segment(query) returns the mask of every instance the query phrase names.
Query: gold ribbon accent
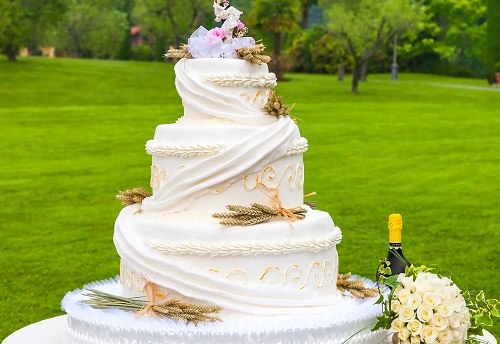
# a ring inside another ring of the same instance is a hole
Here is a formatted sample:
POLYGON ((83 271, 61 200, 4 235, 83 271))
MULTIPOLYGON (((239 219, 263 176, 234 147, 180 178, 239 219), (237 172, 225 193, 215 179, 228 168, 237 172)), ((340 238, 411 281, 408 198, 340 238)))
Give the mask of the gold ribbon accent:
POLYGON ((279 214, 281 216, 288 220, 289 222, 293 222, 297 220, 303 219, 306 217, 303 215, 299 213, 304 211, 304 208, 303 208, 299 206, 292 208, 284 208, 278 195, 278 191, 276 190, 275 189, 272 196, 268 196, 271 198, 272 204, 272 208, 274 208, 279 214))
POLYGON ((157 287, 151 280, 148 279, 143 288, 143 291, 148 301, 148 302, 136 315, 138 318, 146 315, 150 317, 154 316, 154 308, 156 305, 156 298, 166 298, 166 293, 158 292, 157 287))

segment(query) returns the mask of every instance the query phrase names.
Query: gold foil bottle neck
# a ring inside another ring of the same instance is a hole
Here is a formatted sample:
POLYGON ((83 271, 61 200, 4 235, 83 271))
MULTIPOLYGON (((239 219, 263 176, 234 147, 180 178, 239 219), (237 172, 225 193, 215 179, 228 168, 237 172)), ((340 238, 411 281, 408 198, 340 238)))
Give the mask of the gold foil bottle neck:
POLYGON ((389 215, 388 227, 389 231, 389 242, 392 243, 401 243, 402 235, 402 218, 400 214, 393 214, 389 215))

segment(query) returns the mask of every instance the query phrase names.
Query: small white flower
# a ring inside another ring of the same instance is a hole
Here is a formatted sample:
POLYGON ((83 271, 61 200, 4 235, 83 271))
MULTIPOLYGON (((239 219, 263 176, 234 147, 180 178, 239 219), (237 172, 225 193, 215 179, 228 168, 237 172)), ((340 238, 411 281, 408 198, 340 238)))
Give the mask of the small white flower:
POLYGON ((424 326, 422 329, 421 336, 425 343, 434 343, 438 335, 438 332, 431 326, 424 326))
POLYGON ((405 305, 403 305, 400 310, 399 313, 399 319, 405 323, 410 322, 410 321, 415 319, 415 314, 414 310, 409 307, 405 305))
POLYGON ((408 321, 407 327, 413 337, 420 334, 423 326, 421 322, 417 320, 413 320, 409 322, 408 321))
POLYGON ((398 333, 398 338, 402 341, 403 341, 407 340, 410 336, 410 331, 406 328, 402 328, 398 333))
POLYGON ((407 306, 414 310, 415 310, 420 306, 422 298, 421 298, 420 294, 416 293, 409 295, 407 302, 407 306))
POLYGON ((423 304, 419 306, 417 310, 417 317, 421 322, 425 323, 431 320, 433 315, 433 310, 428 306, 423 304))
POLYGON ((396 313, 398 313, 401 307, 401 305, 400 301, 396 300, 393 300, 391 303, 391 310, 396 313))

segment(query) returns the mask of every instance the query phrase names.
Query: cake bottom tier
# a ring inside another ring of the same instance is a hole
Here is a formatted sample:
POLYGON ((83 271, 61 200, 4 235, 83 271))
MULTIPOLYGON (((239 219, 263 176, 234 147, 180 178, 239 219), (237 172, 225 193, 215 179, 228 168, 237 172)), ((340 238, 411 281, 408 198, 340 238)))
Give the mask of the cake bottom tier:
MULTIPOLYGON (((380 311, 380 305, 374 305, 374 299, 357 300, 347 296, 327 311, 323 311, 315 314, 265 317, 226 317, 222 322, 202 324, 197 326, 171 320, 145 317, 137 318, 135 314, 113 309, 95 309, 80 303, 85 297, 85 290, 76 290, 67 294, 62 302, 62 309, 68 313, 64 344, 118 344, 209 343, 219 344, 230 343, 263 343, 268 344, 277 343, 340 344, 349 339, 348 344, 368 344, 387 343, 388 331, 370 331, 380 311)), ((122 289, 117 279, 97 282, 87 285, 84 289, 93 288, 120 296, 122 289)))

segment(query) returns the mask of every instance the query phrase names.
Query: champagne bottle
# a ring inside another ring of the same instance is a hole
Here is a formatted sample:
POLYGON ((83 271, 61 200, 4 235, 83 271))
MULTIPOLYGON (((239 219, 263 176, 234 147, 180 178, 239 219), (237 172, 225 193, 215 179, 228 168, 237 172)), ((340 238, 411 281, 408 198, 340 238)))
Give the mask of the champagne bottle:
POLYGON ((405 267, 410 265, 409 261, 405 257, 403 253, 402 246, 402 218, 400 214, 390 214, 388 223, 389 235, 389 248, 386 259, 390 264, 391 276, 405 272, 405 267))
MULTIPOLYGON (((386 261, 389 262, 389 267, 392 273, 382 273, 383 276, 387 277, 400 274, 405 272, 405 268, 411 264, 405 257, 403 253, 403 249, 401 243, 401 233, 403 229, 403 221, 400 214, 390 214, 389 217, 389 249, 387 253, 386 261)), ((381 273, 379 267, 379 272, 377 272, 377 281, 379 281, 381 273)), ((383 267, 386 268, 387 264, 383 263, 383 267)))

